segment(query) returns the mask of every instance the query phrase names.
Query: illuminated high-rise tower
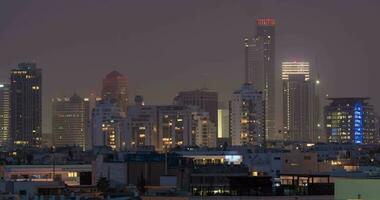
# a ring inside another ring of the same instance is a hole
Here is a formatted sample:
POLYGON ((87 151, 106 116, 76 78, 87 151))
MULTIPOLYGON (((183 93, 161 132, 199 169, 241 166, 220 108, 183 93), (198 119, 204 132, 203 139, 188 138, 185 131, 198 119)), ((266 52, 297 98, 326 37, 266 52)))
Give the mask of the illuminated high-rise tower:
POLYGON ((275 139, 276 134, 275 127, 275 19, 256 19, 257 31, 256 36, 252 39, 245 39, 244 45, 245 47, 245 82, 253 84, 255 88, 263 93, 263 97, 265 104, 265 134, 267 139, 270 140, 275 139))
POLYGON ((103 81, 102 93, 101 93, 103 101, 104 100, 109 100, 114 103, 118 106, 125 112, 127 111, 128 101, 127 84, 127 80, 125 76, 116 71, 112 71, 111 73, 107 74, 103 81))
POLYGON ((89 99, 87 98, 84 99, 75 94, 70 97, 56 98, 52 99, 52 119, 53 141, 54 146, 58 147, 71 146, 75 145, 81 147, 84 151, 86 144, 86 139, 89 133, 88 129, 89 127, 89 99))
POLYGON ((41 69, 37 68, 36 64, 32 63, 20 63, 17 69, 12 69, 10 77, 10 90, 11 122, 10 120, 11 127, 10 131, 12 144, 15 148, 22 147, 40 147, 41 143, 41 123, 42 117, 41 84, 42 78, 41 73, 41 69))
POLYGON ((10 122, 9 124, 10 118, 10 97, 9 84, 0 84, 0 147, 5 148, 7 148, 9 144, 9 139, 10 135, 9 130, 10 132, 10 122))
POLYGON ((317 142, 321 139, 319 137, 320 116, 318 86, 319 88, 319 80, 314 80, 311 75, 311 71, 309 62, 283 62, 282 65, 283 98, 283 119, 284 139, 288 141, 299 142, 317 142))

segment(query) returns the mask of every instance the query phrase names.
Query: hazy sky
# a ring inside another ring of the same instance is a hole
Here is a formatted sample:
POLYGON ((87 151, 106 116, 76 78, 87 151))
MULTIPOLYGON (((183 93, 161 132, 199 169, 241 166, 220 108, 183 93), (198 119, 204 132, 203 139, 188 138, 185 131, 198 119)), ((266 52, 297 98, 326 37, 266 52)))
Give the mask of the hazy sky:
POLYGON ((117 70, 126 75, 130 84, 129 89, 131 98, 137 93, 143 95, 147 104, 169 104, 178 90, 196 89, 204 85, 219 92, 222 101, 229 101, 232 91, 238 88, 243 80, 244 55, 242 41, 245 36, 252 36, 255 31, 255 18, 260 17, 274 17, 277 21, 276 33, 277 90, 280 98, 281 85, 279 79, 281 61, 296 60, 318 61, 318 70, 325 92, 332 96, 340 97, 349 96, 370 96, 380 112, 379 78, 380 14, 380 1, 374 0, 308 0, 265 0, 261 1, 183 0, 111 0, 107 1, 85 0, 61 1, 53 0, 25 1, 4 0, 0 2, 0 81, 7 81, 9 70, 20 62, 31 61, 36 62, 43 70, 43 93, 45 102, 52 96, 69 95, 75 91, 84 96, 91 91, 99 91, 102 77, 111 70, 117 70))

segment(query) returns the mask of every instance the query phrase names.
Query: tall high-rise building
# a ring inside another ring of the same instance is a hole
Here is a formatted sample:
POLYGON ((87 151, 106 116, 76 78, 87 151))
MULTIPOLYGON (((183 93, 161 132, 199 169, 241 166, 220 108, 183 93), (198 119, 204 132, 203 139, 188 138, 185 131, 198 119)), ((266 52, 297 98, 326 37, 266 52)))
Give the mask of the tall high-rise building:
POLYGON ((379 137, 378 120, 375 114, 373 105, 368 102, 369 98, 329 98, 330 102, 331 101, 329 105, 325 106, 324 110, 325 120, 325 128, 329 142, 334 143, 341 143, 364 144, 378 144, 379 137))
POLYGON ((6 149, 8 149, 9 145, 10 129, 10 88, 9 84, 4 84, 0 83, 0 147, 6 149))
POLYGON ((12 145, 16 148, 23 146, 30 147, 40 147, 41 139, 42 104, 41 97, 41 79, 42 81, 41 69, 37 68, 36 64, 32 63, 20 63, 17 69, 11 70, 10 81, 10 96, 11 118, 10 122, 11 126, 10 132, 12 145))
POLYGON ((257 31, 256 36, 252 39, 245 39, 244 45, 245 49, 245 82, 253 84, 257 90, 263 92, 263 97, 265 104, 265 134, 268 141, 276 138, 275 113, 275 42, 275 20, 270 18, 256 19, 257 31))
POLYGON ((230 105, 231 125, 230 129, 231 131, 230 136, 232 141, 232 145, 252 145, 263 146, 265 145, 264 112, 264 101, 262 96, 262 92, 257 91, 252 84, 246 83, 242 85, 241 89, 234 92, 230 105))
POLYGON ((87 98, 84 99, 75 94, 70 97, 56 98, 52 99, 52 125, 53 141, 53 145, 57 147, 70 146, 74 145, 80 147, 85 151, 86 143, 86 139, 89 133, 88 131, 89 127, 89 99, 87 98))
POLYGON ((186 106, 195 106, 199 108, 201 110, 209 113, 210 119, 217 127, 218 121, 218 117, 217 119, 218 113, 218 94, 217 92, 205 89, 198 89, 200 90, 187 91, 183 91, 179 92, 177 96, 174 99, 174 103, 175 105, 186 106))
POLYGON ((108 100, 103 100, 96 103, 98 104, 96 106, 92 111, 91 124, 91 135, 89 143, 93 144, 89 147, 92 148, 99 146, 105 146, 109 147, 114 150, 122 150, 126 148, 126 141, 125 118, 125 114, 121 107, 120 107, 115 103, 108 100))
POLYGON ((125 76, 116 71, 112 71, 111 73, 107 74, 105 78, 103 80, 103 84, 101 94, 103 100, 107 100, 107 99, 113 102, 118 106, 125 112, 127 111, 128 101, 127 84, 127 80, 125 76))
POLYGON ((283 118, 284 140, 298 142, 319 142, 319 136, 320 116, 318 86, 319 88, 319 80, 314 80, 311 74, 311 70, 309 62, 283 62, 282 65, 283 98, 283 118))

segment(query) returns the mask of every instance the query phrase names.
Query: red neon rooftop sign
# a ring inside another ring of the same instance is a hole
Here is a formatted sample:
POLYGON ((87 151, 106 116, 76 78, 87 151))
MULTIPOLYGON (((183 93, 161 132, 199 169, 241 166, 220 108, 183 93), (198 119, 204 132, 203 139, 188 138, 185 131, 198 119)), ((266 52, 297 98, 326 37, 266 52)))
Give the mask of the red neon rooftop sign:
POLYGON ((265 18, 263 19, 257 19, 256 21, 257 25, 263 25, 274 26, 275 24, 275 19, 271 18, 265 18))

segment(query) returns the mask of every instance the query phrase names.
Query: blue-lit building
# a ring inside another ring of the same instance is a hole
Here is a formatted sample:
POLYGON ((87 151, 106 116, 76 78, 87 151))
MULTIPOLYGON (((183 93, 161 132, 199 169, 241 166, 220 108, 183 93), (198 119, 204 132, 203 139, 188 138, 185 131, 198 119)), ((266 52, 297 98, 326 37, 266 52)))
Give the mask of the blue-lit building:
POLYGON ((324 110, 325 114, 325 125, 328 141, 328 142, 333 143, 342 143, 365 144, 374 144, 378 143, 379 139, 378 120, 375 114, 373 105, 370 105, 368 102, 369 98, 330 98, 330 104, 326 106, 324 110))

